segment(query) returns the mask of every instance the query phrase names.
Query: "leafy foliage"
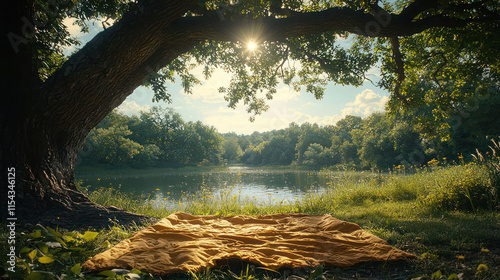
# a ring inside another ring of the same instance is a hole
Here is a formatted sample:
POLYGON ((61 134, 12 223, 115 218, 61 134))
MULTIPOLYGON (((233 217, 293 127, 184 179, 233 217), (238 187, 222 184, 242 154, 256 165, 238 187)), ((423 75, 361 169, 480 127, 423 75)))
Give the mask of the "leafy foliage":
MULTIPOLYGON (((488 112, 498 105, 498 93, 500 89, 500 56, 490 51, 500 46, 498 40, 485 40, 486 36, 498 36, 498 28, 492 28, 485 26, 468 26, 460 29, 432 29, 401 40, 401 50, 405 58, 405 81, 402 86, 401 96, 403 100, 393 96, 388 104, 392 114, 400 114, 413 122, 427 138, 440 137, 443 141, 452 138, 452 126, 469 126, 471 115, 480 115, 479 108, 488 112)), ((388 90, 395 75, 390 75, 394 70, 394 63, 388 59, 383 62, 383 78, 381 82, 388 90)), ((484 122, 483 127, 489 127, 491 135, 497 133, 495 126, 484 122)), ((379 48, 384 54, 391 51, 379 42, 379 48)))
POLYGON ((163 109, 154 106, 149 112, 142 112, 140 117, 130 117, 113 111, 99 126, 90 133, 80 153, 80 159, 83 164, 100 163, 115 165, 123 164, 137 167, 154 166, 172 166, 195 165, 203 163, 212 164, 220 164, 222 152, 222 139, 215 130, 215 128, 205 125, 200 122, 184 122, 179 114, 171 109, 163 109))

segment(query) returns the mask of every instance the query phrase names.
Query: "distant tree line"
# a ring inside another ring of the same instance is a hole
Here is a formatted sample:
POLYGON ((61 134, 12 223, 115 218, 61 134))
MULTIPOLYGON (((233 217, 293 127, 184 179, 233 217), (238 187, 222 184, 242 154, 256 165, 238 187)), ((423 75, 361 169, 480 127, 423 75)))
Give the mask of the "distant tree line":
POLYGON ((499 102, 496 97, 488 102, 474 115, 469 114, 467 118, 452 116, 440 124, 447 128, 444 133, 432 133, 427 129, 412 122, 412 116, 417 117, 418 112, 390 116, 385 113, 375 113, 364 119, 356 116, 347 116, 333 125, 323 126, 307 123, 301 124, 291 123, 288 128, 259 133, 255 132, 250 135, 238 135, 234 133, 219 134, 215 128, 199 122, 186 122, 172 109, 165 109, 154 107, 147 112, 141 112, 140 116, 128 116, 114 111, 97 127, 91 132, 80 153, 80 162, 85 165, 99 163, 103 164, 142 167, 156 166, 173 167, 201 165, 219 165, 225 163, 239 163, 247 165, 303 165, 313 167, 323 167, 332 166, 362 169, 386 169, 396 165, 419 166, 435 158, 449 162, 467 157, 478 147, 486 147, 488 141, 484 136, 497 137, 500 133, 500 124, 495 112, 499 102))
POLYGON ((141 112, 139 116, 128 116, 115 111, 109 114, 96 128, 92 130, 79 154, 80 164, 85 165, 98 164, 121 165, 140 167, 156 166, 175 167, 204 164, 209 165, 217 165, 222 163, 222 145, 223 139, 214 127, 205 125, 199 121, 195 122, 186 122, 172 109, 165 109, 154 107, 147 112, 141 112))
POLYGON ((232 152, 226 154, 226 159, 235 162, 239 162, 250 165, 288 165, 292 164, 318 167, 333 166, 345 166, 361 168, 375 168, 382 169, 397 164, 414 165, 424 163, 426 157, 423 152, 422 142, 417 132, 405 123, 393 119, 382 113, 375 113, 365 119, 355 116, 347 116, 333 125, 323 127, 316 124, 305 123, 301 125, 291 123, 288 128, 261 133, 255 132, 248 136, 240 136, 233 134, 223 134, 226 143, 224 147, 233 147, 232 152))

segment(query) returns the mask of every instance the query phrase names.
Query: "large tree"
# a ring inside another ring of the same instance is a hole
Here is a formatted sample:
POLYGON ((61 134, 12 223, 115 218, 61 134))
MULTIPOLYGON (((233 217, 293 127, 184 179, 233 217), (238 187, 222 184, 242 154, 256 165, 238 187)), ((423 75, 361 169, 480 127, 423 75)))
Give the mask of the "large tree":
POLYGON ((421 49, 429 52, 430 64, 423 75, 417 70, 418 62, 406 64, 415 67, 411 73, 410 86, 405 86, 405 51, 426 40, 460 40, 468 37, 467 31, 473 32, 477 45, 467 44, 473 54, 460 60, 477 62, 482 75, 498 75, 498 49, 491 50, 492 42, 498 42, 499 0, 403 0, 395 4, 366 0, 329 1, 323 0, 251 0, 238 2, 223 0, 85 0, 65 1, 17 0, 2 2, 2 53, 0 129, 0 156, 2 160, 2 216, 7 216, 7 169, 14 166, 16 171, 16 217, 25 221, 60 221, 86 223, 101 222, 114 215, 120 219, 136 218, 133 214, 99 206, 91 202, 74 187, 73 178, 77 153, 90 130, 94 127, 140 85, 150 85, 155 91, 155 99, 170 100, 163 82, 179 77, 187 92, 196 80, 189 72, 192 62, 204 64, 207 77, 216 66, 234 74, 229 87, 220 89, 232 108, 240 101, 247 105, 250 113, 258 114, 267 108, 263 99, 271 98, 280 80, 297 88, 303 87, 320 99, 327 81, 360 86, 366 79, 366 74, 372 67, 381 65, 384 78, 380 84, 394 93, 393 106, 412 103, 411 86, 417 84, 419 75, 434 77, 437 88, 443 87, 436 75, 441 74, 446 55, 442 58, 441 52, 452 52, 453 48, 431 52, 432 44, 421 49), (61 22, 67 17, 75 17, 84 30, 89 19, 102 19, 107 28, 68 58, 62 56, 62 47, 75 43, 61 22), (252 40, 259 48, 252 52, 244 46, 252 40), (338 42, 349 38, 350 44, 338 42))

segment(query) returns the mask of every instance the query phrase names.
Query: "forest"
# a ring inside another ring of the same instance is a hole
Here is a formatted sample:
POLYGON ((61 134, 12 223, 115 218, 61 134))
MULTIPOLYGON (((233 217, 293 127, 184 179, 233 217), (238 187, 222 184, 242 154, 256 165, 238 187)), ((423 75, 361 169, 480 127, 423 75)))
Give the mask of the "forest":
POLYGON ((328 126, 306 123, 300 124, 290 123, 288 128, 264 132, 255 132, 250 135, 238 135, 234 133, 218 133, 216 129, 199 121, 195 122, 186 122, 174 109, 154 107, 138 116, 127 116, 115 110, 111 113, 91 132, 79 153, 79 164, 84 165, 101 164, 105 167, 122 167, 126 166, 138 168, 155 167, 174 167, 231 164, 258 165, 290 165, 317 168, 332 167, 359 170, 386 170, 395 166, 418 167, 433 159, 444 159, 450 163, 471 159, 471 154, 475 153, 477 148, 484 150, 496 136, 500 135, 500 120, 497 116, 497 109, 500 104, 500 98, 496 95, 478 100, 479 107, 473 111, 461 110, 438 124, 434 123, 418 126, 411 124, 418 111, 399 115, 384 112, 374 113, 366 118, 348 115, 333 125, 328 126))

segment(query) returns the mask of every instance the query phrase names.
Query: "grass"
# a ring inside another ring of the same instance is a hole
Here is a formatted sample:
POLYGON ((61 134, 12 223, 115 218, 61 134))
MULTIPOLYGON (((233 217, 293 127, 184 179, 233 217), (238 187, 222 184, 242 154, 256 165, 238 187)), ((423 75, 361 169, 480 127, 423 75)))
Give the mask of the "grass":
MULTIPOLYGON (((500 279, 500 215, 497 190, 490 180, 491 174, 483 165, 470 164, 466 165, 441 167, 436 166, 409 171, 400 167, 389 173, 342 171, 321 171, 323 175, 330 178, 328 191, 320 194, 312 193, 294 204, 288 204, 282 201, 263 205, 239 196, 235 190, 229 188, 215 197, 203 191, 193 196, 184 198, 174 209, 163 209, 154 206, 152 199, 146 202, 144 197, 129 195, 113 189, 103 189, 92 192, 82 186, 82 191, 87 193, 96 202, 105 205, 113 205, 134 212, 162 218, 176 211, 182 211, 198 215, 217 215, 224 216, 240 214, 251 215, 296 212, 312 214, 330 214, 334 217, 361 225, 364 229, 386 240, 392 245, 415 254, 420 257, 406 263, 366 263, 350 268, 326 268, 320 272, 305 268, 299 271, 283 270, 278 274, 269 271, 250 269, 244 265, 239 269, 212 270, 196 274, 178 274, 164 279, 285 279, 291 273, 306 279, 500 279)), ((71 279, 131 279, 137 275, 138 279, 150 279, 146 271, 136 271, 106 272, 109 276, 83 274, 78 266, 91 256, 126 238, 140 228, 116 225, 112 228, 100 230, 93 239, 84 239, 85 233, 35 227, 26 229, 21 238, 20 268, 27 276, 29 272, 37 277, 52 277, 66 274, 71 279), (30 257, 32 250, 41 251, 40 247, 49 242, 65 242, 62 247, 48 248, 45 253, 55 260, 48 264, 39 263, 40 254, 30 257), (65 253, 72 257, 65 258, 65 253)), ((1 238, 7 238, 4 231, 1 238)))

